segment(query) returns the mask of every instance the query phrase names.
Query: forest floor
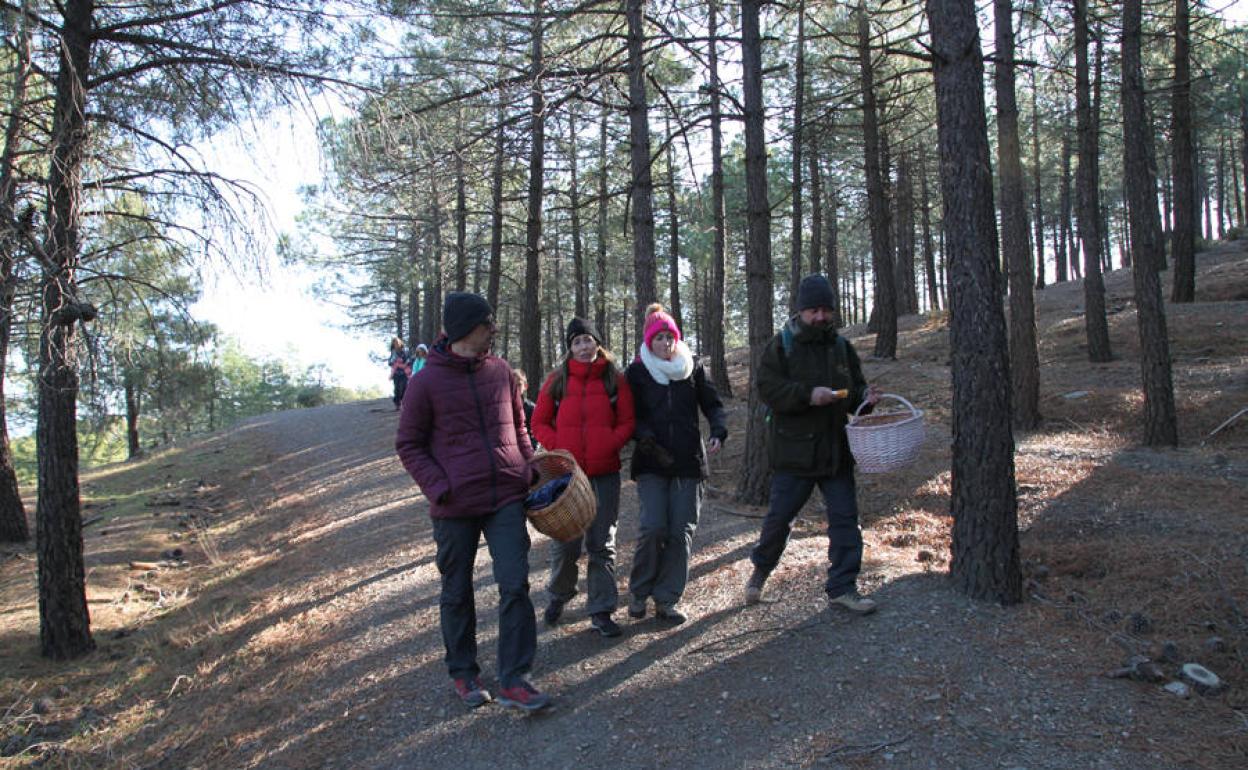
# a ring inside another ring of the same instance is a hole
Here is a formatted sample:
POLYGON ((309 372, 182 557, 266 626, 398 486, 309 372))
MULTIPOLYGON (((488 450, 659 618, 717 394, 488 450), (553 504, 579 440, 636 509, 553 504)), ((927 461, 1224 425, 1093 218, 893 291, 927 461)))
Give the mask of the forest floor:
MULTIPOLYGON (((393 455, 395 414, 385 400, 268 415, 136 461, 87 472, 83 485, 88 592, 97 652, 65 664, 39 658, 33 546, 0 549, 0 766, 216 768, 586 767, 789 768, 1243 768, 1248 755, 1248 414, 1213 432, 1248 403, 1248 243, 1222 244, 1200 255, 1197 303, 1167 307, 1182 447, 1157 451, 1139 446, 1140 381, 1130 274, 1117 270, 1106 279, 1114 362, 1090 365, 1086 359, 1079 282, 1052 286, 1038 294, 1044 425, 1015 437, 1027 601, 1009 608, 967 600, 949 586, 949 372, 946 328, 940 316, 903 318, 897 361, 865 361, 869 380, 927 410, 928 437, 920 461, 901 472, 858 478, 866 551, 862 588, 882 604, 876 615, 855 619, 829 611, 821 590, 826 544, 818 503, 807 505, 763 604, 745 608, 741 595, 762 511, 731 503, 742 447, 745 369, 741 352, 733 369, 737 397, 727 401, 735 431, 715 465, 684 605, 691 620, 678 628, 617 614, 625 633, 612 641, 588 632, 579 597, 556 629, 540 626, 535 682, 557 700, 549 712, 523 717, 494 704, 469 712, 453 697, 444 668, 437 613, 438 580, 426 504, 393 455), (1229 685, 1221 693, 1178 695, 1163 688, 1188 661, 1202 664, 1229 685), (1111 677, 1134 653, 1149 658, 1158 681, 1111 677)), ((477 570, 480 650, 487 686, 495 685, 496 595, 484 549, 477 570)), ((637 523, 636 491, 625 481, 617 569, 623 595, 637 523)), ((531 560, 538 609, 548 541, 536 535, 531 560)), ((863 328, 846 330, 864 356, 873 346, 863 328)))

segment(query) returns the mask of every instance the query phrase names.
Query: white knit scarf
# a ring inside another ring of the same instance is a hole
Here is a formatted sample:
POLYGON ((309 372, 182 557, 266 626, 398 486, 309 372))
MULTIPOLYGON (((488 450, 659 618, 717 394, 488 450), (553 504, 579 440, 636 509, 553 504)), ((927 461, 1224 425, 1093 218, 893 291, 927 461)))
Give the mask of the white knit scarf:
POLYGON ((666 385, 670 382, 684 380, 692 375, 694 367, 694 358, 685 341, 676 341, 672 358, 668 360, 661 359, 652 352, 648 345, 643 343, 639 350, 639 356, 650 375, 659 385, 666 385))

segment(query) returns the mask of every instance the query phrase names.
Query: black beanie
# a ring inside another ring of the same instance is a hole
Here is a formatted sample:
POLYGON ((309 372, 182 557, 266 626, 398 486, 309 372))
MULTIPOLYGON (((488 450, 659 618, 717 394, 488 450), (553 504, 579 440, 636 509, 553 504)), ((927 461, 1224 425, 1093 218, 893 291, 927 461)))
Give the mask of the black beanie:
POLYGON ((486 322, 493 314, 493 310, 487 301, 477 294, 466 292, 449 292, 445 298, 443 312, 443 326, 447 334, 448 340, 452 343, 468 335, 479 325, 486 322))
POLYGON ((575 316, 569 323, 565 337, 566 346, 570 350, 573 339, 578 336, 585 334, 590 335, 597 342, 601 345, 601 338, 596 329, 590 321, 575 316))
POLYGON ((818 307, 835 307, 835 298, 833 290, 827 278, 820 274, 813 274, 805 277, 800 282, 797 294, 796 309, 801 310, 818 307))

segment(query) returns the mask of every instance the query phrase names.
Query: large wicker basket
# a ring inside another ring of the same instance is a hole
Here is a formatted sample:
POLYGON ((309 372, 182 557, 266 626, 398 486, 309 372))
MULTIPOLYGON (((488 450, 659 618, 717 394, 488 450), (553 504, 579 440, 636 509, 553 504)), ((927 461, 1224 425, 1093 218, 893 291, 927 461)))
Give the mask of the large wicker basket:
POLYGON ((877 411, 865 416, 859 415, 865 402, 851 418, 846 428, 848 441, 859 471, 866 473, 878 473, 896 470, 912 463, 917 457, 925 436, 925 429, 922 410, 916 409, 906 398, 892 394, 883 394, 880 399, 892 399, 905 405, 906 410, 877 411))
POLYGON ((547 507, 536 510, 526 510, 529 520, 537 531, 558 541, 568 541, 580 536, 588 529, 596 514, 596 497, 588 479, 571 454, 563 450, 537 451, 532 461, 539 474, 537 481, 532 485, 531 490, 535 490, 554 478, 571 473, 572 477, 567 487, 559 497, 547 507))

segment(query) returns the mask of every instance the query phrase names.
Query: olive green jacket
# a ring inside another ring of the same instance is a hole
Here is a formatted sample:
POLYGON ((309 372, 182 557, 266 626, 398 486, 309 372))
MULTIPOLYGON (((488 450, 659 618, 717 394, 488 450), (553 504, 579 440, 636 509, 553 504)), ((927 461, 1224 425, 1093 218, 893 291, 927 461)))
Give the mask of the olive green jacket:
POLYGON ((832 328, 823 329, 807 326, 795 315, 767 345, 760 360, 757 381, 760 397, 769 408, 769 453, 772 470, 805 477, 831 476, 853 465, 845 430, 848 416, 864 401, 867 387, 859 358, 852 345, 832 328), (848 389, 848 397, 826 406, 811 406, 810 399, 813 389, 820 385, 835 389, 848 389))

